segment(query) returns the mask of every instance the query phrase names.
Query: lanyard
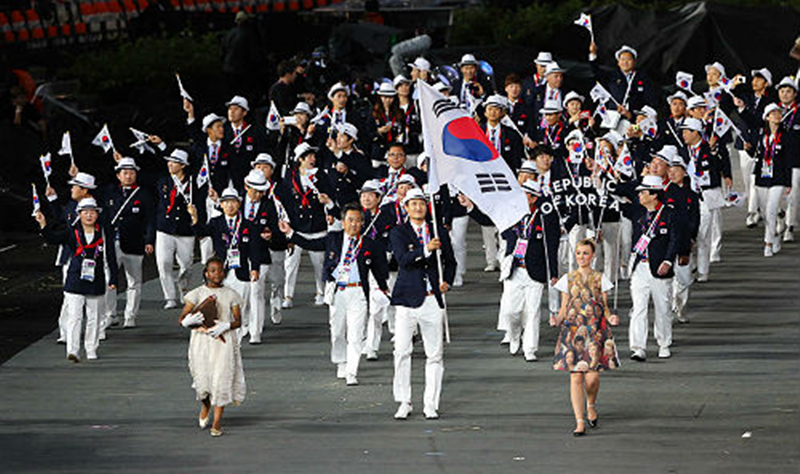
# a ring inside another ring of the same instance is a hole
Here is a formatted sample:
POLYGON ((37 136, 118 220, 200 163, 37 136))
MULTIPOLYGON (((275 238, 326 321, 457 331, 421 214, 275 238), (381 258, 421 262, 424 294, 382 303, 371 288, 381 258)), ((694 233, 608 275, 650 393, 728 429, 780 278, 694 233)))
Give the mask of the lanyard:
POLYGON ((75 253, 75 257, 82 255, 85 250, 89 250, 94 249, 94 258, 96 259, 98 255, 99 249, 99 245, 103 243, 103 240, 99 230, 99 226, 95 224, 95 233, 97 238, 92 244, 85 245, 81 242, 80 233, 78 229, 74 229, 77 246, 75 253))
POLYGON ((636 74, 635 70, 631 75, 629 81, 627 76, 626 75, 626 80, 628 80, 627 84, 627 88, 624 96, 622 102, 623 105, 627 107, 627 103, 631 89, 632 86, 635 79, 636 74))
POLYGON ((551 126, 546 126, 545 131, 545 142, 550 144, 552 148, 557 148, 557 142, 560 141, 560 136, 564 128, 563 123, 559 122, 557 131, 554 140, 552 137, 551 131, 551 126))
POLYGON ((765 166, 771 166, 775 155, 776 149, 776 145, 780 143, 781 135, 779 131, 774 134, 765 134, 764 139, 764 162, 765 166))
POLYGON ((398 225, 405 221, 404 210, 398 201, 395 201, 394 205, 395 209, 396 219, 398 225))
MULTIPOLYGON (((662 203, 661 205, 660 203, 658 211, 655 216, 653 220, 650 224, 649 227, 644 235, 646 235, 651 238, 652 238, 655 228, 659 220, 664 207, 662 203)), ((643 222, 642 229, 643 231, 645 226, 643 222)))
POLYGON ((538 207, 531 215, 526 224, 525 223, 520 231, 520 235, 526 240, 530 239, 531 231, 534 221, 538 214, 538 207))
POLYGON ((223 234, 223 239, 225 240, 227 248, 232 248, 237 247, 239 234, 239 230, 241 225, 241 219, 239 213, 235 218, 235 223, 233 228, 228 222, 228 218, 229 217, 225 216, 225 221, 228 228, 228 234, 223 234))
POLYGON ((177 194, 180 194, 184 199, 184 201, 190 204, 192 199, 187 198, 186 193, 186 189, 188 189, 191 195, 191 180, 188 180, 185 184, 181 183, 175 175, 172 175, 173 181, 173 186, 171 190, 169 195, 170 201, 169 205, 166 211, 167 216, 174 207, 177 194))
POLYGON ((111 222, 112 227, 116 222, 127 205, 135 195, 136 195, 140 188, 139 187, 135 187, 133 191, 123 203, 120 207, 111 222))
POLYGON ((344 259, 342 265, 346 272, 349 272, 349 268, 351 267, 352 263, 356 258, 360 252, 362 245, 363 241, 360 235, 357 240, 354 241, 353 238, 349 237, 350 241, 348 248, 344 256, 344 259))

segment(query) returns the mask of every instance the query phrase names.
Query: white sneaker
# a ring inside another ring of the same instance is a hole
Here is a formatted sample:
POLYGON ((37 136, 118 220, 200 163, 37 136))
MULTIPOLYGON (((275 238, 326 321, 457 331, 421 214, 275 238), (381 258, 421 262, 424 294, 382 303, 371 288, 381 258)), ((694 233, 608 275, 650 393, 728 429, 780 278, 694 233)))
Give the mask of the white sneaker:
POLYGON ((108 317, 108 327, 114 327, 119 325, 120 323, 120 319, 117 315, 112 315, 108 317))
POLYGON ((706 274, 699 273, 696 280, 698 282, 706 282, 709 280, 709 276, 710 275, 706 274))
POLYGON ((494 264, 489 264, 482 270, 485 272, 493 272, 497 270, 497 266, 494 264))
POLYGON ((516 355, 520 349, 520 345, 521 343, 519 338, 514 338, 510 341, 509 346, 509 351, 511 355, 516 355))
POLYGON ((758 213, 749 213, 746 219, 746 225, 748 228, 752 228, 756 226, 758 222, 758 217, 759 217, 758 213))
POLYGON ((404 420, 408 418, 408 416, 412 411, 412 404, 404 402, 399 405, 399 406, 394 416, 395 419, 400 420, 404 420))
POLYGON ((669 348, 670 347, 661 347, 659 350, 658 357, 661 359, 666 359, 671 357, 671 352, 669 348))
POLYGON ((273 324, 276 325, 280 325, 282 321, 282 314, 279 308, 276 310, 273 306, 273 309, 271 313, 271 319, 273 324))
POLYGON ((783 236, 783 242, 793 242, 794 240, 793 227, 789 226, 791 227, 787 228, 783 236))
POLYGON ((634 349, 631 355, 631 359, 639 362, 643 362, 646 361, 646 351, 642 349, 634 349))
POLYGON ((511 336, 510 336, 509 332, 505 332, 504 336, 500 343, 502 345, 510 344, 511 340, 511 336))
POLYGON ((318 295, 315 296, 314 305, 317 306, 322 306, 325 304, 323 295, 318 294, 318 295))
POLYGON ((366 353, 366 360, 373 361, 378 360, 378 355, 376 351, 368 350, 366 353))
POLYGON ((94 360, 98 359, 97 353, 95 352, 87 352, 86 357, 89 360, 94 360))
POLYGON ((764 250, 764 257, 771 257, 774 255, 772 246, 768 245, 765 245, 764 250))
POLYGON ((135 328, 136 326, 136 324, 135 319, 131 318, 126 318, 124 323, 123 328, 135 328))
POLYGON ((356 386, 358 385, 358 381, 355 375, 347 375, 346 378, 346 385, 349 386, 356 386))
POLYGON ((251 336, 249 340, 249 344, 256 345, 260 344, 262 343, 260 335, 258 336, 251 336))
POLYGON ((286 297, 283 301, 281 305, 281 308, 284 309, 291 309, 293 306, 293 302, 292 298, 286 297))
POLYGON ((338 364, 337 367, 337 378, 341 379, 345 379, 347 377, 346 370, 346 364, 338 364))
POLYGON ((781 241, 780 239, 776 239, 772 246, 773 248, 773 253, 777 254, 778 253, 781 251, 782 246, 781 241))
POLYGON ((526 362, 534 362, 538 360, 537 355, 534 353, 527 353, 529 354, 525 354, 525 358, 526 362))
POLYGON ((458 275, 454 278, 453 287, 462 287, 463 285, 463 277, 459 275, 458 275))
POLYGON ((438 412, 434 409, 430 408, 425 408, 423 411, 425 418, 429 420, 434 420, 439 419, 439 417, 438 412))
POLYGON ((99 332, 98 340, 103 341, 107 338, 105 330, 103 330, 99 332))
POLYGON ((167 300, 164 306, 164 309, 173 309, 178 307, 178 305, 176 301, 172 300, 167 300))

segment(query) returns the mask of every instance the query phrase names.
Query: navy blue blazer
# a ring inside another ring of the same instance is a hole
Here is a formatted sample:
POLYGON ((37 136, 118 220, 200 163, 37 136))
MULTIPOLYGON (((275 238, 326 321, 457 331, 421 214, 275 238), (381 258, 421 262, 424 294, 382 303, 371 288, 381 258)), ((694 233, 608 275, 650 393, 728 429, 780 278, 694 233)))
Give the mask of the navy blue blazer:
POLYGON ((119 241, 122 252, 134 255, 144 255, 144 249, 146 245, 155 245, 155 204, 150 189, 139 187, 135 189, 124 190, 120 185, 109 186, 105 194, 104 211, 103 213, 115 238, 119 241), (111 222, 119 212, 116 222, 111 222))
MULTIPOLYGON (((525 257, 525 267, 531 279, 544 284, 549 279, 558 277, 558 251, 560 240, 560 228, 557 214, 553 211, 544 215, 540 209, 530 226, 529 234, 525 257)), ((523 227, 529 222, 530 214, 524 217, 520 222, 501 234, 506 243, 505 256, 512 255, 519 239, 523 234, 523 227)), ((520 267, 515 260, 511 274, 520 267)))
POLYGON ((262 249, 261 226, 243 218, 238 231, 237 242, 235 246, 231 246, 232 235, 224 214, 210 219, 207 224, 200 221, 192 227, 197 237, 210 236, 213 244, 214 254, 225 262, 228 269, 227 254, 229 248, 237 248, 240 253, 240 267, 234 270, 238 281, 250 281, 250 270, 259 270, 262 260, 262 249))
MULTIPOLYGON (((387 293, 388 267, 385 248, 380 242, 365 236, 362 240, 362 246, 356 258, 360 279, 365 296, 369 302, 369 272, 371 271, 380 289, 387 293)), ((344 235, 343 231, 329 232, 325 239, 308 240, 294 232, 290 240, 304 248, 314 251, 325 251, 325 258, 323 264, 323 281, 328 282, 335 281, 334 271, 339 264, 342 257, 341 253, 344 235)))
MULTIPOLYGON (((660 279, 670 278, 674 276, 674 268, 675 259, 679 252, 681 241, 681 230, 676 218, 675 209, 667 204, 662 205, 663 210, 657 222, 650 242, 648 246, 648 264, 653 277, 660 279), (660 276, 657 272, 660 265, 665 262, 673 263, 666 275, 660 276)), ((632 248, 636 246, 642 234, 642 228, 649 229, 651 223, 658 211, 648 212, 640 203, 622 205, 623 212, 632 222, 633 231, 632 240, 632 248)), ((642 261, 642 257, 637 255, 631 271, 642 261)))
MULTIPOLYGON (((173 192, 175 188, 173 178, 168 175, 158 181, 156 187, 157 202, 156 209, 156 230, 172 235, 181 236, 194 236, 191 224, 191 217, 188 213, 186 200, 177 191, 173 192)), ((197 209, 200 221, 206 221, 205 201, 207 194, 206 186, 202 191, 198 190, 193 176, 187 174, 186 178, 191 182, 190 189, 191 199, 197 209)))
MULTIPOLYGON (((414 308, 420 307, 423 303, 426 296, 426 276, 440 307, 445 307, 439 287, 439 277, 435 252, 426 258, 424 254, 424 249, 418 239, 417 234, 409 221, 391 230, 389 237, 391 250, 398 263, 398 274, 391 299, 393 305, 414 308)), ((452 286, 455 275, 456 263, 451 242, 448 233, 443 227, 439 225, 438 232, 442 245, 440 249, 442 257, 443 273, 443 280, 452 286)))
POLYGON ((77 222, 76 226, 69 226, 65 229, 58 229, 49 224, 41 231, 46 242, 53 244, 60 244, 64 246, 67 254, 71 257, 69 261, 67 273, 64 285, 64 292, 90 296, 100 296, 105 294, 107 285, 118 285, 118 269, 114 247, 108 247, 108 229, 103 229, 102 225, 96 223, 94 241, 86 246, 86 237, 81 224, 77 222), (95 259, 94 276, 93 282, 81 279, 82 264, 85 259, 95 259), (107 264, 110 277, 106 284, 105 269, 107 264))

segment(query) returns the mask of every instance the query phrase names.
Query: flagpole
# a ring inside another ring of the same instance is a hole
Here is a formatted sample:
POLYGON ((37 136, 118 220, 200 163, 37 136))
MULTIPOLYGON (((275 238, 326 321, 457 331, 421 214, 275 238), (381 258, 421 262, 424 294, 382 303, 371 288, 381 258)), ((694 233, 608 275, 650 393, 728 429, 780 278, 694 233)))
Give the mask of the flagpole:
MULTIPOLYGON (((444 308, 442 310, 443 320, 445 335, 445 340, 448 344, 451 342, 447 309, 446 295, 443 292, 441 295, 444 308)), ((431 216, 433 223, 433 233, 435 239, 439 239, 438 224, 434 195, 432 193, 431 198, 431 216)), ((439 287, 441 292, 441 287, 444 282, 443 269, 443 265, 441 257, 441 250, 438 249, 433 251, 436 258, 439 281, 439 287)), ((429 163, 429 175, 431 167, 432 163, 429 163)))

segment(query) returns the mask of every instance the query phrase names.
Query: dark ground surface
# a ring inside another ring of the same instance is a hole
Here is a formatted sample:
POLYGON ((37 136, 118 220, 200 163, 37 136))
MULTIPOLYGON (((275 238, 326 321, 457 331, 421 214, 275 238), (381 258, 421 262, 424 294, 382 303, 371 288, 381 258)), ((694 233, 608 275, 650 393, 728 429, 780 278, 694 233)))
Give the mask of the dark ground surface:
MULTIPOLYGON (((450 296, 453 343, 447 347, 440 421, 427 421, 420 415, 424 360, 417 345, 412 373, 416 413, 406 422, 393 421, 391 344, 384 340, 380 361, 362 364, 359 387, 347 387, 336 379, 330 361, 326 310, 310 306, 311 284, 300 283, 296 308, 286 312, 282 326, 267 325, 265 345, 242 348, 249 395, 243 406, 226 411, 225 436, 214 440, 196 427, 196 405, 186 364, 187 333, 176 324, 177 311, 163 312, 157 280, 146 283, 139 329, 109 331, 108 340, 101 344, 98 361, 74 365, 64 360, 64 346, 55 344, 56 333, 43 338, 0 366, 2 471, 13 472, 328 472, 535 472, 728 473, 797 472, 800 462, 799 376, 800 305, 799 244, 788 244, 776 258, 763 259, 759 242, 762 230, 744 230, 741 209, 727 212, 723 262, 713 265, 711 282, 695 285, 691 299, 692 324, 676 327, 673 359, 658 361, 651 345, 649 362, 640 365, 627 359, 627 316, 616 332, 623 361, 622 369, 603 376, 599 403, 600 427, 585 438, 574 438, 565 374, 551 370, 549 362, 557 332, 543 324, 539 363, 509 357, 495 328, 499 296, 496 274, 483 274, 478 231, 471 226, 468 283, 450 296)), ((18 249, 0 254, 3 276, 2 342, 23 342, 54 325, 60 300, 50 261, 33 239, 18 249), (12 256, 17 252, 44 260, 16 274, 12 256)), ((627 283, 622 282, 621 308, 628 308, 627 283)), ((310 265, 305 259, 299 281, 308 282, 310 265)))

